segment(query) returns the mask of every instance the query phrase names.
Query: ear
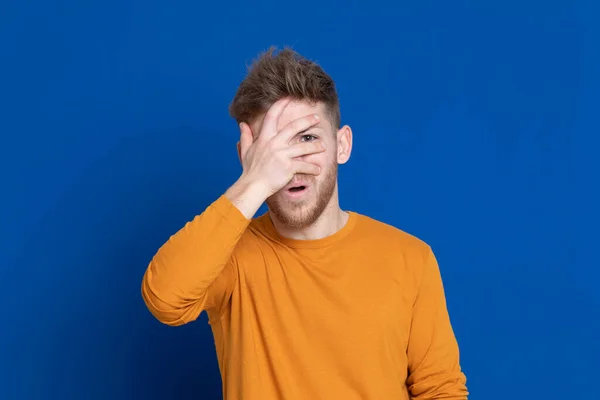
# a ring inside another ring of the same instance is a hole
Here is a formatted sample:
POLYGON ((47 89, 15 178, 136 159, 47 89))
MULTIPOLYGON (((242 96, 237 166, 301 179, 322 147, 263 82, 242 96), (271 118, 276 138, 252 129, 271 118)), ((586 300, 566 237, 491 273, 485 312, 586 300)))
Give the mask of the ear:
POLYGON ((352 130, 347 124, 338 130, 337 135, 337 160, 338 164, 345 164, 349 159, 351 154, 352 148, 352 130))
POLYGON ((238 158, 243 165, 243 158, 251 146, 253 142, 253 135, 250 126, 246 123, 243 122, 239 124, 240 130, 240 139, 238 143, 237 142, 238 158))

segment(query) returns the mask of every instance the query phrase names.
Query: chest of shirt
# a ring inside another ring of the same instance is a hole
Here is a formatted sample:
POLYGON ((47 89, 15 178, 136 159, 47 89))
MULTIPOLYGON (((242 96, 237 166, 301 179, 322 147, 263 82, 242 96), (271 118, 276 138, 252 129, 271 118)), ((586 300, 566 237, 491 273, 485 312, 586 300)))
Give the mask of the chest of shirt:
POLYGON ((310 342, 317 339, 330 348, 334 346, 342 349, 369 343, 378 343, 398 351, 405 347, 408 339, 412 307, 416 293, 414 286, 415 278, 411 268, 401 256, 382 252, 366 251, 360 248, 313 249, 309 251, 285 248, 268 247, 259 249, 245 256, 239 264, 239 277, 238 294, 247 304, 246 309, 254 313, 252 317, 265 331, 278 335, 282 332, 294 333, 298 339, 310 342))

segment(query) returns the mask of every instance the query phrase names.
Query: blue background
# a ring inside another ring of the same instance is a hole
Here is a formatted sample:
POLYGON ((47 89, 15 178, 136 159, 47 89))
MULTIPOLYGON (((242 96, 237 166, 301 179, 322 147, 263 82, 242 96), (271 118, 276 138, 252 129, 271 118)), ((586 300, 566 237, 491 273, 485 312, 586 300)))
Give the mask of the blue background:
POLYGON ((0 9, 1 71, 0 166, 2 181, 0 300, 0 399, 219 399, 221 385, 211 333, 204 314, 197 323, 177 328, 162 326, 147 312, 140 295, 141 276, 155 251, 173 233, 222 193, 240 174, 235 145, 239 134, 226 109, 253 56, 272 45, 289 45, 319 63, 337 80, 344 122, 352 126, 355 137, 353 157, 340 171, 342 206, 388 222, 430 243, 438 257, 473 400, 594 398, 599 368, 600 303, 598 261, 591 256, 598 234, 591 230, 597 182, 592 162, 597 148, 588 137, 598 135, 594 119, 598 106, 598 14, 591 2, 473 1, 434 2, 332 1, 215 3, 211 2, 106 1, 4 2, 0 9))

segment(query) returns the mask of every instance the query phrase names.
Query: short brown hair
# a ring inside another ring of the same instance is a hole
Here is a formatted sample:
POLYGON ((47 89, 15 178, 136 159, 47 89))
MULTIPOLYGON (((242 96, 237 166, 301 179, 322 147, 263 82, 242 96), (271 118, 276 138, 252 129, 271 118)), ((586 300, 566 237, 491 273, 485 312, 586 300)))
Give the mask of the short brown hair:
POLYGON ((300 55, 289 47, 277 52, 275 46, 271 48, 257 57, 249 68, 247 75, 240 85, 229 107, 229 114, 238 122, 251 122, 264 113, 277 101, 287 96, 295 100, 306 101, 312 104, 319 102, 324 103, 326 111, 335 130, 340 126, 340 113, 339 102, 334 81, 320 66, 300 55))

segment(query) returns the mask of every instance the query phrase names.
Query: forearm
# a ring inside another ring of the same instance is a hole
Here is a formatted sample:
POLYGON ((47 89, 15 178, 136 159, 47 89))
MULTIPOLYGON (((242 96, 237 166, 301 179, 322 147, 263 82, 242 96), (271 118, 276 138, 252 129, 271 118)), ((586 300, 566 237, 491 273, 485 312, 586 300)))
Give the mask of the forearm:
POLYGON ((268 195, 267 189, 262 184, 250 179, 243 174, 225 193, 224 195, 247 219, 251 219, 256 213, 265 200, 268 195))
POLYGON ((432 400, 439 399, 466 400, 468 395, 465 376, 461 369, 459 357, 459 347, 452 327, 447 309, 443 285, 437 262, 433 253, 426 254, 418 293, 414 304, 409 344, 408 348, 409 370, 408 387, 414 400, 432 400))
MULTIPOLYGON (((157 319, 168 325, 180 325, 196 319, 201 312, 207 308, 209 299, 209 288, 224 271, 232 256, 235 247, 250 222, 230 200, 222 196, 170 238, 158 251, 151 261, 144 275, 142 283, 142 296, 148 308, 157 319)), ((230 279, 226 276, 227 285, 231 284, 230 279)))

